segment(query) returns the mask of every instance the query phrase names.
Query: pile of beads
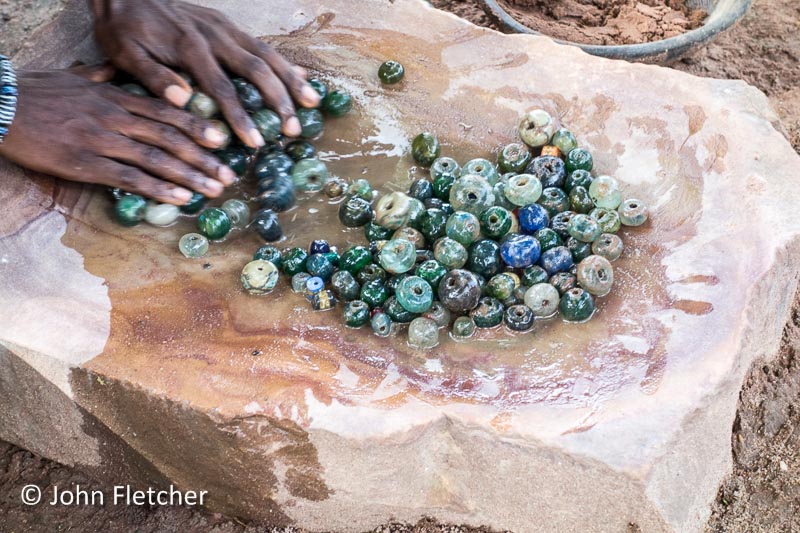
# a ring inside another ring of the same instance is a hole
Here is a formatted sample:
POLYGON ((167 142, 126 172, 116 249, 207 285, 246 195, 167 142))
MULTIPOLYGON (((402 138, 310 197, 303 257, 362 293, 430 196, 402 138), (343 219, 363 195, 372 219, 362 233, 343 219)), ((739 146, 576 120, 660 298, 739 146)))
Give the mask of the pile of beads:
MULTIPOLYGON (((322 81, 315 79, 308 81, 321 97, 319 109, 297 108, 297 115, 302 127, 300 139, 288 140, 281 135, 281 120, 278 114, 265 106, 261 95, 255 86, 243 79, 237 78, 232 80, 242 104, 248 112, 267 144, 256 152, 233 138, 229 125, 219 118, 219 106, 213 99, 199 91, 195 92, 185 108, 191 113, 208 121, 222 133, 226 140, 214 154, 241 178, 249 174, 257 181, 255 199, 259 210, 251 217, 250 207, 244 199, 228 199, 218 207, 206 207, 207 198, 196 192, 188 204, 180 206, 150 202, 139 196, 116 189, 111 190, 117 222, 125 226, 134 226, 143 221, 160 227, 172 225, 181 215, 197 216, 198 233, 189 233, 180 238, 179 249, 187 257, 200 257, 207 253, 210 241, 223 240, 233 229, 253 228, 267 243, 279 240, 284 235, 276 214, 290 209, 295 205, 298 193, 312 193, 325 189, 330 196, 337 191, 335 186, 326 186, 330 178, 326 165, 316 157, 316 150, 310 141, 321 136, 324 128, 323 112, 332 117, 339 117, 349 112, 352 107, 351 96, 345 92, 329 89, 322 81)), ((120 87, 133 94, 144 96, 149 94, 141 85, 127 82, 120 87)))

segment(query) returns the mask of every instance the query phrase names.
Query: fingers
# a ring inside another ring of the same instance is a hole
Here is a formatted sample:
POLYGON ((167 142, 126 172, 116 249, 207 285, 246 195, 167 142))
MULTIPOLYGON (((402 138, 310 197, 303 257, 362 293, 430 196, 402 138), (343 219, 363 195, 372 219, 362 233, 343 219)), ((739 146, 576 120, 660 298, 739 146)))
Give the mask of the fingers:
POLYGON ((100 83, 105 83, 112 80, 116 73, 116 68, 110 63, 106 62, 98 65, 77 65, 70 68, 69 71, 74 74, 82 77, 90 81, 100 83))
POLYGON ((192 90, 185 80, 170 69, 153 59, 144 49, 137 45, 128 45, 115 59, 123 69, 133 75, 154 94, 161 96, 176 107, 183 108, 189 101, 192 95, 192 90))
POLYGON ((168 203, 176 205, 185 205, 192 197, 192 192, 189 190, 150 175, 137 168, 103 157, 99 157, 90 161, 87 166, 88 174, 81 174, 81 181, 88 181, 112 187, 119 187, 126 191, 148 197, 163 203, 168 203))

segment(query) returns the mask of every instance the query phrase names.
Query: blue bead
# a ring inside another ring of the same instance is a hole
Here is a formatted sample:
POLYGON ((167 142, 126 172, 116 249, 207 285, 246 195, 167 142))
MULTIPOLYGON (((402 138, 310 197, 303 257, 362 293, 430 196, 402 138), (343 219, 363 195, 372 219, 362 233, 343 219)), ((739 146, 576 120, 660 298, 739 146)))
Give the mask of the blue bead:
POLYGON ((572 255, 569 249, 565 246, 557 246, 542 253, 538 264, 550 275, 560 272, 568 271, 573 265, 572 255))
POLYGON ((313 240, 309 247, 309 255, 320 253, 321 254, 325 254, 330 252, 330 247, 329 243, 325 240, 313 240))
POLYGON ((322 278, 318 277, 310 277, 306 282, 306 292, 309 294, 315 294, 319 292, 324 288, 325 284, 322 278))
POLYGON ((539 259, 541 251, 540 244, 536 238, 529 235, 516 234, 506 238, 500 248, 500 255, 504 262, 509 266, 513 268, 524 268, 533 265, 539 259))
POLYGON ((0 94, 4 95, 13 96, 18 96, 18 91, 16 87, 12 86, 4 86, 0 88, 0 94))
POLYGON ((530 204, 519 209, 517 214, 520 227, 524 233, 532 234, 538 230, 549 226, 549 216, 547 210, 539 204, 530 204))

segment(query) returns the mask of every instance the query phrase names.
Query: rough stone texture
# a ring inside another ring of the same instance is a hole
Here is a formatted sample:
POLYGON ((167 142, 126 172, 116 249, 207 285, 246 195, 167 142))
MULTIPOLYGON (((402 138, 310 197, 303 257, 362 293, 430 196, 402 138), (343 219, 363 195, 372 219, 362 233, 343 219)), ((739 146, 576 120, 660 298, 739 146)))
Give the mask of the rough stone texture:
MULTIPOLYGON (((35 288, 49 284, 58 303, 67 301, 93 318, 84 324, 94 332, 68 352, 61 348, 77 314, 57 305, 42 309, 46 320, 0 329, 0 343, 60 390, 65 411, 71 398, 84 415, 54 427, 41 420, 51 439, 82 430, 95 417, 110 431, 96 443, 119 440, 167 478, 186 488, 211 488, 214 509, 317 529, 352 531, 373 527, 391 518, 412 522, 426 513, 440 519, 524 531, 615 531, 635 523, 642 531, 695 530, 703 525, 720 479, 730 467, 729 439, 742 378, 754 360, 775 355, 796 281, 797 235, 790 212, 798 200, 797 156, 770 124, 776 120, 763 95, 741 83, 701 80, 663 69, 597 60, 542 38, 504 36, 474 28, 412 0, 376 2, 354 14, 349 2, 281 4, 276 13, 233 2, 214 3, 255 35, 291 32, 294 59, 356 95, 356 115, 331 123, 322 147, 337 174, 357 177, 362 170, 385 190, 409 182, 408 138, 423 129, 434 129, 454 156, 484 155, 511 139, 518 112, 538 104, 551 110, 597 153, 597 170, 618 176, 629 193, 654 205, 653 223, 626 234, 629 252, 617 268, 620 285, 593 322, 576 328, 554 323, 533 336, 497 343, 485 338, 465 346, 447 343, 428 355, 409 351, 400 338, 384 344, 363 332, 341 332, 335 314, 311 315, 284 287, 272 298, 258 301, 239 293, 236 275, 257 241, 245 235, 215 249, 206 263, 184 261, 174 245, 191 222, 163 231, 119 228, 107 219, 109 205, 101 192, 4 168, 3 202, 21 207, 0 228, 4 269, 25 257, 33 272, 48 272, 56 258, 65 257, 57 288, 43 275, 35 288), (389 55, 404 62, 409 72, 401 90, 383 90, 375 77, 376 66, 389 55), (45 248, 33 256, 31 242, 45 248)), ((85 15, 67 12, 26 58, 36 65, 64 64, 93 55, 85 15)), ((320 213, 290 237, 301 244, 317 233, 340 243, 360 239, 329 224, 336 208, 311 200, 320 213)), ((13 318, 27 298, 15 291, 31 276, 21 270, 3 270, 0 316, 13 318)), ((55 456, 34 439, 43 433, 11 431, 12 423, 0 418, 0 437, 55 456)), ((76 453, 67 462, 90 461, 76 453)))

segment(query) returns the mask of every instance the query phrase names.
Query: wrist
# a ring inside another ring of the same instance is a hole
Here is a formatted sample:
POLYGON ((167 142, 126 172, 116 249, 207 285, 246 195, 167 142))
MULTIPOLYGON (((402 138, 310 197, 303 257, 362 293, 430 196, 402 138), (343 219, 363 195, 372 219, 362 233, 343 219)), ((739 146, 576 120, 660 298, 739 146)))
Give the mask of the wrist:
POLYGON ((0 55, 0 145, 2 145, 4 139, 8 134, 12 123, 15 117, 17 106, 17 80, 15 71, 11 62, 6 56, 0 55))

